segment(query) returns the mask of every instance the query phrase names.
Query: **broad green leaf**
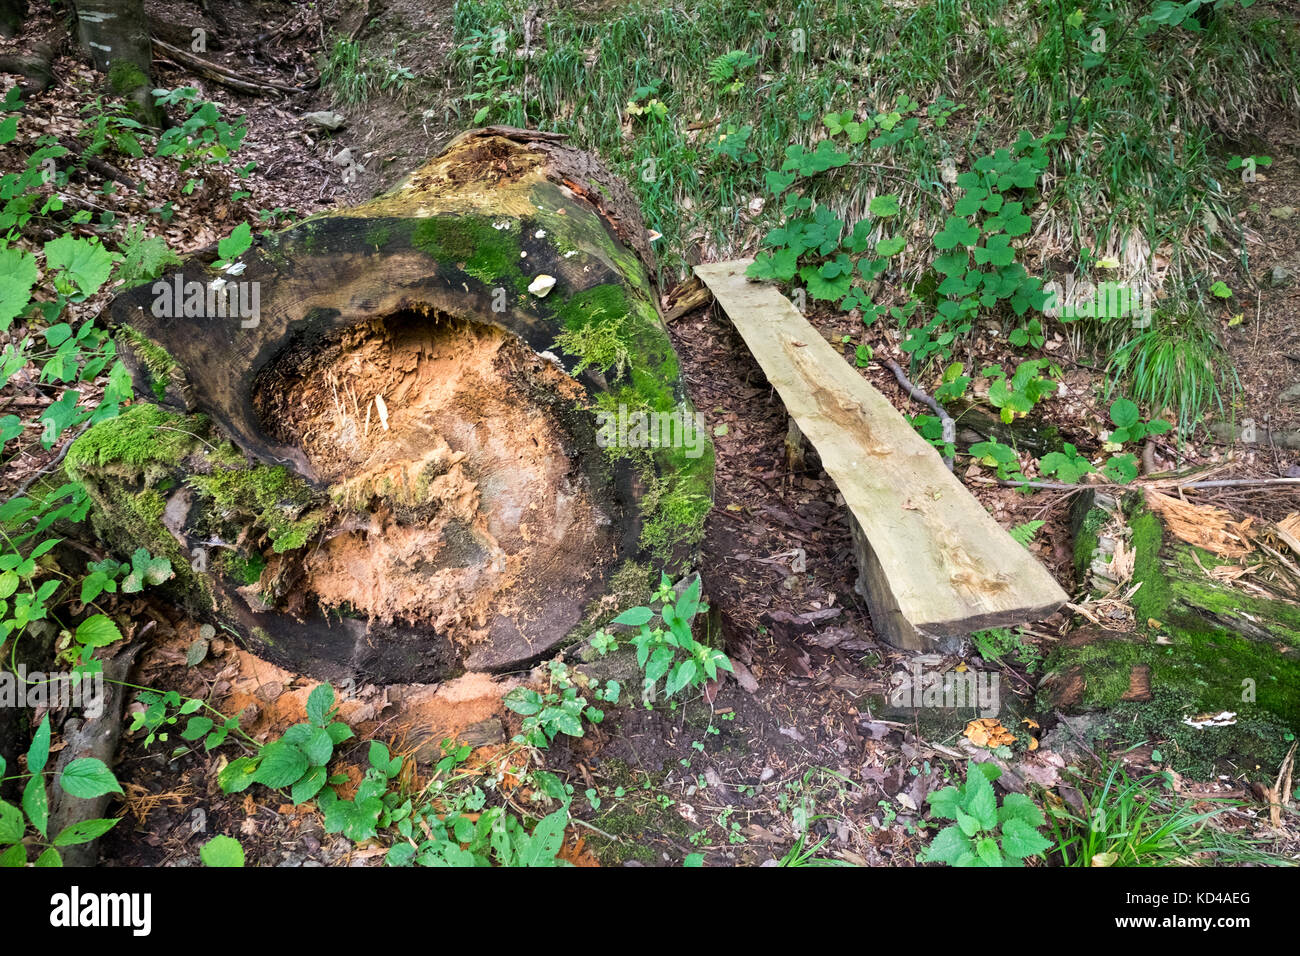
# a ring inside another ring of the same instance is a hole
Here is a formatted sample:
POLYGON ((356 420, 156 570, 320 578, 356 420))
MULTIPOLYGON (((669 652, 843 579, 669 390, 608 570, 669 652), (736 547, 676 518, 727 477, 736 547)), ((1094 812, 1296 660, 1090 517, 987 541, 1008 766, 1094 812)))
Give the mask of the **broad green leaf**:
POLYGON ((0 329, 7 329, 13 321, 30 303, 30 294, 38 276, 37 259, 28 252, 7 245, 0 248, 0 329))
POLYGON ((80 293, 86 296, 94 294, 108 279, 117 256, 104 248, 97 238, 86 239, 69 235, 64 235, 44 244, 47 269, 64 275, 73 282, 80 293))
POLYGON ((4 868, 25 867, 27 860, 26 849, 23 844, 19 843, 12 846, 0 853, 0 868, 4 868))
POLYGON ((96 839, 114 827, 118 821, 115 817, 79 821, 65 828, 53 841, 53 846, 66 846, 84 844, 96 839))
POLYGON ((327 781, 327 769, 323 766, 314 766, 299 780, 292 785, 291 792, 291 799, 295 805, 300 804, 316 796, 327 781))
POLYGON ((78 626, 75 636, 77 642, 90 647, 103 647, 120 640, 123 636, 117 624, 105 614, 96 614, 85 620, 78 626))
POLYGON ((1012 793, 1005 797, 998 813, 999 822, 1004 825, 1011 820, 1018 820, 1032 827, 1042 826, 1045 822, 1042 812, 1033 802, 1031 798, 1024 794, 1012 793))
POLYGON ((48 823, 48 797, 43 778, 39 775, 30 777, 22 795, 22 804, 29 821, 42 836, 46 835, 48 823))
POLYGON ((25 824, 22 812, 16 807, 6 801, 0 800, 0 845, 12 844, 21 840, 25 829, 25 824))
POLYGON ((653 616, 653 612, 647 607, 635 607, 627 610, 614 619, 612 623, 634 626, 639 626, 649 622, 653 616))
POLYGON ((37 729, 27 753, 28 769, 32 774, 39 774, 44 770, 48 759, 51 734, 49 715, 46 715, 37 729))
POLYGON ((62 790, 72 796, 84 799, 89 799, 113 792, 122 793, 122 789, 112 771, 99 759, 86 757, 76 759, 70 762, 59 777, 59 784, 62 790))
POLYGON ((992 831, 998 824, 996 796, 991 783, 983 771, 972 765, 968 770, 967 781, 964 790, 964 798, 962 802, 967 813, 976 818, 983 829, 992 831))
POLYGON ((218 254, 223 260, 232 261, 244 253, 251 246, 252 240, 251 226, 247 223, 242 223, 233 230, 229 236, 219 241, 218 246, 218 254))
POLYGON ((953 825, 941 830, 919 857, 922 862, 935 862, 953 865, 965 854, 971 854, 972 848, 970 841, 965 837, 957 826, 953 825))
POLYGON ((304 753, 297 747, 280 739, 267 745, 261 750, 261 759, 252 777, 253 782, 261 783, 273 789, 288 786, 299 780, 308 769, 310 764, 304 753))
POLYGON ((245 862, 244 851, 238 841, 226 835, 216 835, 200 848, 200 857, 203 864, 208 867, 243 867, 245 862))
POLYGON ((1002 826, 1002 848, 1007 855, 1017 859, 1040 855, 1052 845, 1039 833, 1036 828, 1019 819, 1010 819, 1002 826))
POLYGON ((889 218, 898 214, 900 210, 898 194, 888 194, 873 198, 869 205, 869 211, 872 216, 879 218, 889 218))
POLYGON ((309 720, 318 726, 324 727, 334 703, 335 696, 332 686, 326 682, 316 686, 309 695, 306 706, 306 713, 309 720))

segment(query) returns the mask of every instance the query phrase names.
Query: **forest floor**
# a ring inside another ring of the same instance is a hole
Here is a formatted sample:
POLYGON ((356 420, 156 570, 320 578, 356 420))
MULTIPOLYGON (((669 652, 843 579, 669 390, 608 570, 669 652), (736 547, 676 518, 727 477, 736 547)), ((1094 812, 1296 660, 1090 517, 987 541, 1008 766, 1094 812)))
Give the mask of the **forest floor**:
MULTIPOLYGON (((705 698, 653 710, 625 706, 580 740, 552 745, 545 764, 574 785, 576 826, 564 855, 581 864, 679 865, 688 854, 703 853, 707 863, 762 864, 781 859, 805 831, 826 857, 867 865, 914 866, 927 794, 950 781, 976 749, 963 735, 964 721, 923 725, 883 717, 878 703, 904 656, 876 639, 860 596, 844 509, 813 452, 796 472, 786 464, 787 413, 722 311, 705 306, 670 325, 689 391, 717 447, 716 504, 706 526, 701 565, 707 599, 718 608, 737 673, 705 698)), ((258 162, 236 203, 218 192, 186 196, 156 158, 113 157, 121 172, 152 187, 147 197, 121 189, 113 203, 113 231, 144 221, 182 255, 216 243, 235 224, 274 209, 276 224, 358 201, 389 187, 467 127, 473 112, 452 79, 453 10, 450 2, 377 4, 364 24, 356 9, 338 2, 322 4, 324 23, 305 5, 264 2, 225 4, 218 24, 195 4, 149 1, 151 16, 181 28, 204 27, 223 42, 206 55, 247 75, 293 84, 317 73, 326 39, 364 29, 371 45, 419 71, 420 90, 342 106, 326 86, 292 98, 237 94, 162 59, 154 64, 159 87, 196 86, 227 115, 244 114, 249 130, 238 160, 258 162), (332 135, 302 119, 310 110, 342 112, 347 125, 332 135), (149 212, 166 201, 172 213, 162 224, 149 212), (345 149, 364 170, 336 160, 345 149)), ((216 786, 216 755, 193 752, 175 759, 128 736, 118 757, 126 818, 101 844, 107 865, 195 865, 206 833, 238 833, 252 865, 379 865, 383 851, 327 835, 315 808, 294 806, 266 791, 226 796, 216 786)), ((1241 386, 1232 416, 1283 429, 1300 427, 1300 351, 1300 126, 1283 117, 1256 135, 1274 158, 1239 213, 1250 261, 1241 292, 1215 317, 1241 386)), ((245 729, 260 740, 299 720, 312 679, 282 671, 219 638, 196 667, 185 661, 200 624, 155 601, 135 600, 131 615, 155 622, 134 681, 215 700, 227 712, 243 711, 245 729)), ((472 674, 444 686, 353 687, 343 713, 363 738, 378 737, 427 766, 439 739, 468 733, 480 744, 471 763, 485 767, 506 750, 520 720, 501 705, 503 694, 532 675, 493 680, 472 674)), ((1004 527, 1045 521, 1030 547, 1071 594, 1081 593, 1072 568, 1069 492, 1043 491, 1031 496, 991 483, 989 470, 960 460, 957 472, 1004 527)), ((1047 407, 1045 418, 1082 451, 1096 450, 1108 425, 1102 361, 1068 335, 1050 328, 1042 353, 1061 366, 1063 386, 1047 407)), ((1231 447, 1201 433, 1179 445, 1167 434, 1157 444, 1158 465, 1185 467, 1230 462, 1234 475, 1300 474, 1300 453, 1270 446, 1231 447)), ((57 81, 27 112, 50 120, 43 132, 73 134, 95 93, 89 65, 66 53, 56 64, 57 81)), ((1026 630, 1020 663, 1002 662, 1003 685, 1020 699, 1007 712, 1035 715, 1047 730, 1054 717, 1034 710, 1035 665, 1071 625, 1060 613, 1026 630)), ((1073 753, 1063 731, 1036 735, 1026 726, 1008 728, 1035 748, 1014 758, 1018 774, 1045 787, 1060 782, 1073 753)), ((1276 490, 1218 494, 1208 500, 1242 516, 1277 517, 1300 509, 1300 494, 1276 490)), ((1258 798, 1254 767, 1225 768, 1215 780, 1184 781, 1188 795, 1258 798)), ((812 310, 809 321, 853 363, 862 323, 832 310, 812 310)), ((49 465, 53 456, 33 440, 0 466, 5 493, 49 465)), ((969 367, 1019 358, 994 328, 977 327, 963 357, 969 367)), ((878 362, 861 371, 907 415, 922 412, 878 362)), ((1134 775, 1161 770, 1151 753, 1161 740, 1125 741, 1134 775)), ((89 175, 66 191, 99 213, 101 182, 89 175)), ((876 354, 907 363, 896 333, 871 338, 876 354)), ((1263 811, 1235 816, 1231 825, 1264 834, 1263 811)), ((1276 845, 1294 855, 1299 837, 1292 816, 1276 845)), ((366 755, 342 751, 359 775, 366 755)), ((33 388, 21 401, 45 401, 45 392, 33 388)), ((683 274, 662 277, 665 294, 683 274)), ((701 246, 687 256, 700 262, 710 251, 701 246)), ((102 298, 79 307, 88 317, 102 298)))

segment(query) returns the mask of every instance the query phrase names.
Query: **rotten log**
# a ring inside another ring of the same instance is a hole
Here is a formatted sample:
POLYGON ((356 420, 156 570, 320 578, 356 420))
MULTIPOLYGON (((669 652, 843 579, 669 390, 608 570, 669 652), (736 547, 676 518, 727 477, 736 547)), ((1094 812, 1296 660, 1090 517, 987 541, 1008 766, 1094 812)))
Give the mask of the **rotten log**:
POLYGON ((117 297, 109 311, 140 393, 151 398, 78 438, 67 458, 67 471, 90 490, 101 535, 121 554, 143 545, 172 559, 178 596, 276 664, 327 679, 438 681, 467 669, 505 671, 528 665, 617 611, 605 594, 691 562, 712 497, 713 452, 682 386, 675 353, 657 310, 650 249, 631 192, 590 156, 562 145, 556 135, 494 127, 465 134, 390 193, 357 207, 324 213, 263 239, 222 274, 199 260, 117 297), (636 422, 680 427, 650 434, 636 422))
POLYGON ((1052 647, 1037 694, 1042 712, 1060 712, 1101 741, 1126 750, 1145 738, 1167 754, 1161 767, 1207 780, 1220 773, 1272 780, 1300 724, 1300 711, 1294 691, 1300 679, 1300 603, 1292 598, 1298 584, 1295 568, 1259 549, 1239 558, 1225 558, 1175 537, 1157 511, 1149 509, 1143 490, 1128 488, 1121 499, 1089 488, 1077 495, 1072 516, 1076 574, 1098 601, 1079 605, 1093 618, 1052 647))
POLYGON ((875 631, 885 642, 910 651, 950 650, 972 631, 1041 619, 1065 603, 1066 594, 1046 570, 993 519, 984 508, 946 468, 933 447, 913 429, 906 419, 842 357, 772 285, 746 280, 745 272, 752 259, 697 267, 694 272, 711 288, 800 430, 817 451, 823 466, 845 500, 859 568, 858 592, 866 599, 875 631))

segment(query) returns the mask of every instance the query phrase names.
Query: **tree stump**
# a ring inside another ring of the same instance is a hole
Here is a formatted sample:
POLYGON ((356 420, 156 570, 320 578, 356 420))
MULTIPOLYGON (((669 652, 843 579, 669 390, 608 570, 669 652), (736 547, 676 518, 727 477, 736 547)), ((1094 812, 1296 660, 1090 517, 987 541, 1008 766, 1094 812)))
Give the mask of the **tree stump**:
POLYGON ((1216 773, 1244 771, 1264 778, 1276 773, 1300 721, 1295 687, 1300 679, 1300 604, 1283 596, 1286 583, 1275 593, 1232 583, 1247 564, 1258 567, 1266 556, 1257 552, 1240 561, 1217 556, 1173 536, 1137 491, 1118 502, 1100 493, 1085 492, 1076 504, 1076 569, 1101 594, 1139 586, 1130 599, 1132 619, 1114 621, 1113 628, 1082 627, 1068 634, 1049 656, 1038 699, 1043 710, 1085 716, 1100 738, 1128 746, 1143 737, 1157 740, 1170 768, 1204 778, 1216 773))
POLYGON ((170 559, 179 576, 171 585, 194 611, 213 619, 274 663, 327 679, 437 681, 467 669, 501 671, 529 665, 633 602, 659 567, 679 569, 691 563, 712 498, 713 450, 683 389, 676 355, 654 303, 653 260, 633 198, 598 162, 544 134, 496 127, 467 133, 391 192, 355 208, 327 212, 263 239, 219 272, 211 254, 117 297, 109 311, 143 402, 84 433, 67 455, 67 471, 91 491, 99 533, 122 554, 143 546, 170 559))

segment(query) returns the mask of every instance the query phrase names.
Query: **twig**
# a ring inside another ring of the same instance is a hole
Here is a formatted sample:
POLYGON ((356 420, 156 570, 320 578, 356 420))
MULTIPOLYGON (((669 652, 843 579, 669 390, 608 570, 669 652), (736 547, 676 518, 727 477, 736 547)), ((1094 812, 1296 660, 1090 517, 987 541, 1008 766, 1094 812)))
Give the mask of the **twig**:
POLYGON ((1024 487, 1037 489, 1078 491, 1092 489, 1121 489, 1138 488, 1188 490, 1229 487, 1259 487, 1283 485, 1300 485, 1300 478, 1262 478, 1224 479, 1182 482, 1163 480, 1127 483, 1103 482, 1080 484, 1071 484, 1059 482, 983 478, 978 476, 971 479, 979 483, 994 484, 1004 487, 1024 487))
MULTIPOLYGON (((940 420, 943 428, 944 439, 946 443, 949 435, 955 435, 955 422, 938 401, 923 390, 909 381, 902 369, 896 362, 886 358, 878 358, 879 362, 891 371, 900 384, 907 392, 912 399, 920 402, 933 410, 940 420)), ((949 472, 954 469, 954 456, 948 455, 943 458, 949 472)))

